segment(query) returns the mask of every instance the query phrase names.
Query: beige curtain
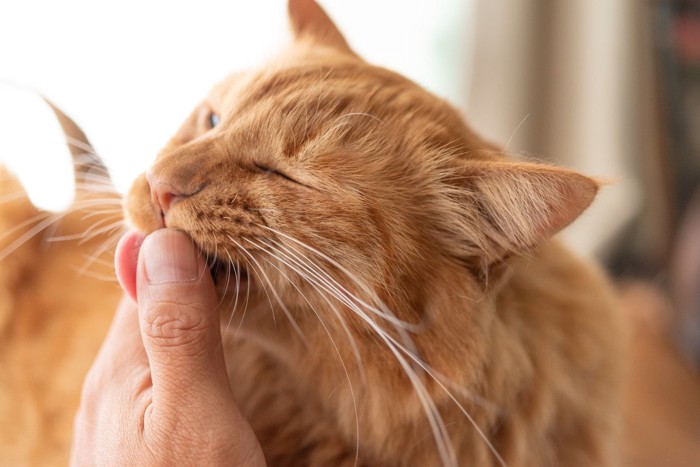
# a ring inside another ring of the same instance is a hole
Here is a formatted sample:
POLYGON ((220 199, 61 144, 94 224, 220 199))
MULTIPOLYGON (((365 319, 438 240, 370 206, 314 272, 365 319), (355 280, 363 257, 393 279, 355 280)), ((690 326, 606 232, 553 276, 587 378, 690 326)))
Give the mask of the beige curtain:
MULTIPOLYGON (((482 0, 477 2, 475 52, 470 93, 466 108, 467 116, 478 130, 514 151, 533 158, 552 161, 610 181, 589 211, 563 233, 576 248, 586 254, 602 254, 642 208, 656 212, 655 218, 663 217, 663 202, 647 191, 660 188, 653 174, 658 160, 651 40, 646 3, 638 0, 584 0, 574 1, 542 0, 482 0)), ((655 222, 648 231, 651 236, 664 235, 662 222, 655 222)))

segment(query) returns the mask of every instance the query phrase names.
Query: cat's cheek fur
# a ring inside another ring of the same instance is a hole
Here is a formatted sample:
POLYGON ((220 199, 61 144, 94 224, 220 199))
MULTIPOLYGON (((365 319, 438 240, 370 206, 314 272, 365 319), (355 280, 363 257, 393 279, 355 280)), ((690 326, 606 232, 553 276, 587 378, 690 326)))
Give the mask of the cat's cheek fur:
POLYGON ((163 227, 162 219, 160 214, 151 201, 150 187, 144 174, 142 174, 133 183, 125 200, 125 213, 127 222, 135 229, 145 234, 148 234, 163 227))

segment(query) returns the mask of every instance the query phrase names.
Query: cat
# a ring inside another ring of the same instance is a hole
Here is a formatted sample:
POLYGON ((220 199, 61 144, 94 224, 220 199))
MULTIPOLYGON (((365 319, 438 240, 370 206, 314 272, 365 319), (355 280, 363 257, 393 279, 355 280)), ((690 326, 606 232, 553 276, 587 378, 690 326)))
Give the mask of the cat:
POLYGON ((186 231, 209 259, 221 293, 230 303, 223 317, 234 392, 258 436, 270 465, 614 465, 620 373, 620 325, 613 295, 601 272, 577 259, 551 237, 581 214, 591 203, 599 187, 594 180, 565 169, 509 160, 500 149, 472 133, 454 109, 398 74, 370 65, 355 54, 324 11, 313 0, 291 0, 288 5, 295 43, 267 67, 230 76, 214 89, 164 148, 149 171, 135 181, 124 202, 129 223, 145 233, 167 226, 186 231))
POLYGON ((124 230, 120 196, 116 192, 101 161, 96 157, 85 135, 65 114, 50 104, 68 137, 74 162, 76 194, 70 209, 60 213, 42 211, 33 206, 14 175, 0 166, 0 352, 0 464, 14 466, 67 465, 74 416, 79 404, 81 383, 100 346, 122 293, 114 278, 113 247, 124 230))
MULTIPOLYGON (((259 439, 270 466, 394 466, 409 465, 616 466, 622 365, 622 326, 613 292, 603 274, 551 238, 588 208, 598 189, 597 181, 569 170, 510 159, 502 149, 473 133, 454 108, 403 77, 370 64, 355 54, 325 12, 312 0, 288 0, 294 41, 280 56, 262 69, 234 74, 215 87, 164 148, 149 171, 137 178, 124 200, 126 222, 145 234, 166 226, 186 231, 207 257, 222 300, 222 329, 234 394, 259 439)), ((72 392, 58 412, 75 410, 80 377, 94 353, 119 294, 94 289, 85 292, 85 303, 78 308, 98 322, 75 369, 62 374, 72 392)), ((45 440, 57 440, 55 452, 36 454, 35 461, 61 462, 67 440, 44 431, 45 440)), ((90 230, 80 210, 99 203, 104 195, 80 199, 70 212, 83 223, 67 230, 90 230)), ((61 296, 66 287, 57 282, 47 296, 61 296)), ((76 314, 74 332, 88 325, 76 314)), ((28 459, 28 451, 3 459, 28 459)), ((21 247, 36 253, 36 244, 21 247)))

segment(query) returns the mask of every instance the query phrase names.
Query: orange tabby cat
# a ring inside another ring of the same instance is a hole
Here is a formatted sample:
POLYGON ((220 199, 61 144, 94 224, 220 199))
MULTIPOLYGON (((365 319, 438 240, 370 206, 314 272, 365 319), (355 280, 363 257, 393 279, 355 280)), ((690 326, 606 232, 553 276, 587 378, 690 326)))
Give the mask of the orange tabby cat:
POLYGON ((368 64, 353 53, 325 13, 312 0, 291 0, 290 11, 296 41, 280 58, 261 70, 235 75, 216 87, 159 155, 153 167, 135 182, 125 203, 129 220, 145 233, 166 225, 187 231, 207 255, 233 307, 227 345, 234 392, 260 439, 269 465, 613 465, 619 378, 618 320, 607 284, 597 271, 583 264, 549 237, 574 220, 591 202, 598 188, 594 181, 564 169, 510 161, 468 129, 454 109, 401 76, 368 64))
MULTIPOLYGON (((466 465, 552 466, 615 465, 620 361, 618 316, 606 281, 596 269, 581 262, 550 237, 582 214, 598 191, 595 181, 564 169, 508 160, 499 149, 472 133, 453 108, 397 74, 368 64, 353 53, 326 14, 311 0, 289 0, 295 41, 283 55, 262 70, 234 75, 215 88, 164 149, 149 172, 136 180, 125 202, 128 220, 144 233, 166 226, 184 229, 208 256, 222 296, 222 324, 234 393, 260 440, 269 465, 331 466, 466 465)), ((85 358, 69 376, 83 373, 116 300, 111 291, 100 301, 81 284, 99 324, 91 334, 85 358)), ((54 462, 68 449, 64 438, 44 434, 46 441, 59 439, 57 452, 34 458, 54 462)), ((79 381, 71 380, 65 406, 74 410, 79 381)), ((91 324, 76 319, 71 333, 91 324)), ((54 297, 63 297, 62 284, 56 280, 54 297)), ((47 381, 39 390, 53 389, 57 382, 47 381)))
POLYGON ((30 202, 16 178, 0 167, 0 309, 0 465, 67 465, 73 418, 79 404, 81 383, 104 337, 122 291, 113 279, 114 274, 110 255, 118 236, 110 241, 109 234, 122 230, 120 199, 111 185, 101 162, 92 156, 91 147, 80 130, 58 110, 54 109, 70 141, 75 164, 77 193, 71 208, 63 214, 38 211, 30 202))

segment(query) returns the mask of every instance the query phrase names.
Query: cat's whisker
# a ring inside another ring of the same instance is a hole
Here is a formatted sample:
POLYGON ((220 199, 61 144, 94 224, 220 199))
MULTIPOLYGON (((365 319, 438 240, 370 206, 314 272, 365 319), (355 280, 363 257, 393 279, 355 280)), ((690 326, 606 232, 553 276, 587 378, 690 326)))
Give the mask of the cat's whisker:
MULTIPOLYGON (((220 307, 223 302, 224 297, 226 297, 230 283, 231 275, 231 267, 227 267, 226 270, 226 277, 225 281, 226 283, 223 294, 222 295, 222 300, 219 304, 220 307)), ((228 265, 232 265, 231 257, 228 251, 224 250, 229 260, 228 265)), ((236 290, 236 300, 237 298, 238 290, 236 290)), ((233 273, 238 274, 238 270, 233 273)))
POLYGON ((108 217, 97 222, 84 231, 76 234, 60 235, 55 235, 47 236, 46 241, 49 242, 59 242, 77 240, 81 240, 77 245, 82 245, 96 236, 112 230, 116 227, 123 224, 123 220, 119 219, 114 221, 108 217), (106 226, 99 227, 108 222, 111 222, 106 226))
MULTIPOLYGON (((356 429, 356 465, 359 459, 360 430, 359 427, 359 415, 355 392, 350 375, 344 360, 336 342, 325 323, 322 317, 304 294, 299 288, 281 269, 268 260, 268 263, 282 274, 297 291, 307 303, 323 328, 333 347, 346 377, 354 409, 356 429)), ((341 321, 341 324, 353 343, 355 354, 358 361, 358 366, 364 377, 364 369, 359 352, 356 346, 355 341, 340 314, 335 309, 337 318, 341 321)), ((279 260, 278 256, 269 252, 267 253, 279 260)), ((363 376, 363 384, 365 384, 365 380, 363 376)))
POLYGON ((65 135, 65 140, 68 145, 81 150, 84 151, 85 156, 80 154, 75 158, 78 159, 83 158, 87 159, 87 156, 93 156, 89 159, 92 160, 92 157, 98 157, 98 156, 93 147, 89 144, 79 139, 72 137, 68 135, 65 135))
POLYGON ((122 225, 114 228, 114 232, 95 250, 88 260, 86 260, 82 267, 79 269, 79 273, 84 274, 97 259, 103 254, 111 250, 118 242, 121 237, 127 230, 126 226, 122 225))
POLYGON ((1 197, 0 198, 0 205, 12 202, 20 199, 24 199, 27 197, 26 192, 22 191, 23 190, 19 190, 16 192, 7 194, 1 197))
MULTIPOLYGON (((86 220, 93 217, 98 216, 102 214, 113 213, 122 213, 121 208, 114 207, 110 208, 94 209, 95 207, 104 206, 104 203, 100 201, 95 201, 94 203, 77 205, 72 208, 69 212, 89 211, 81 217, 81 220, 86 220)), ((120 204, 117 206, 121 206, 121 202, 120 204)))
MULTIPOLYGON (((354 302, 353 299, 363 305, 364 302, 351 293, 344 287, 331 277, 321 268, 317 268, 326 278, 318 277, 321 281, 321 284, 316 284, 323 287, 337 299, 343 303, 359 316, 368 320, 369 318, 364 312, 361 306, 354 302)), ((408 348, 412 349, 412 353, 417 354, 414 343, 405 329, 394 327, 405 343, 407 343, 408 348)), ((278 244, 291 254, 297 257, 286 245, 278 244)), ((358 283, 360 282, 350 277, 353 282, 358 283)), ((381 302, 376 296, 375 300, 381 302)))
MULTIPOLYGON (((447 386, 452 384, 460 389, 460 393, 473 402, 491 407, 494 411, 493 405, 452 383, 446 378, 438 373, 419 357, 413 348, 407 348, 390 335, 376 323, 368 318, 359 308, 348 306, 372 328, 387 345, 395 356, 411 381, 427 413, 433 410, 429 407, 435 405, 431 400, 424 399, 430 397, 421 379, 405 358, 400 355, 405 355, 412 362, 419 367, 432 379, 436 382, 472 425, 480 438, 484 441, 488 448, 501 466, 506 466, 505 462, 473 418, 447 386), (410 369, 410 375, 406 368, 410 369), (425 397, 421 396, 423 392, 425 397)), ((434 415, 438 416, 429 422, 434 430, 434 434, 448 440, 447 433, 441 418, 435 407, 434 415)), ((270 229, 275 233, 283 235, 298 244, 312 250, 313 248, 274 229, 270 229)), ((453 450, 444 446, 440 449, 444 456, 453 450)), ((349 304, 334 294, 337 299, 341 299, 346 306, 349 304)), ((318 254, 324 255, 320 251, 318 254)))
POLYGON ((250 208, 251 211, 262 212, 281 212, 283 211, 277 208, 250 208))
POLYGON ((110 233, 114 231, 119 228, 124 226, 124 221, 120 218, 113 220, 115 218, 106 218, 102 221, 98 222, 94 224, 88 229, 87 229, 78 243, 78 245, 82 245, 90 241, 96 237, 106 233, 110 233), (108 224, 98 228, 100 224, 107 223, 105 222, 109 222, 108 224))
MULTIPOLYGON (((222 305, 226 299, 230 283, 231 273, 231 267, 226 267, 226 274, 224 290, 219 301, 216 308, 219 309, 222 305)), ((215 262, 219 258, 218 250, 218 244, 215 243, 215 252, 213 256, 215 262)), ((232 265, 231 257, 227 250, 224 250, 229 259, 229 263, 226 264, 232 265)), ((210 259, 208 253, 207 254, 206 263, 207 265, 211 264, 210 259)), ((235 292, 236 295, 235 298, 237 300, 238 289, 235 292)), ((212 278, 215 280, 218 278, 214 277, 212 278)), ((235 274, 239 274, 236 270, 235 274)), ((235 310, 235 303, 234 308, 235 310)))
MULTIPOLYGON (((258 261, 253 256, 249 254, 249 258, 254 262, 257 267, 258 275, 259 279, 263 278, 267 284, 271 293, 280 307, 283 311, 295 331, 305 345, 308 346, 308 341, 298 324, 291 314, 288 309, 279 296, 271 280, 258 261)), ((267 287, 263 287, 267 295, 267 287)), ((270 301, 270 296, 268 293, 268 301, 270 301)), ((272 311, 274 309, 271 303, 270 303, 272 311)), ((273 319, 275 316, 273 311, 273 313, 273 319)))
MULTIPOLYGON (((81 174, 81 179, 75 185, 83 185, 94 184, 94 186, 99 187, 103 189, 111 188, 112 183, 110 177, 106 174, 91 171, 86 173, 81 174)), ((112 193, 114 192, 112 187, 112 193)))
POLYGON ((376 116, 369 113, 363 112, 351 112, 342 115, 335 119, 334 122, 336 122, 347 117, 359 116, 366 117, 367 117, 376 121, 380 123, 384 123, 382 119, 376 116))
MULTIPOLYGON (((339 300, 347 306, 359 316, 368 321, 369 319, 360 306, 353 302, 354 299, 375 314, 379 313, 379 316, 384 316, 384 313, 380 312, 375 308, 368 305, 363 301, 352 294, 335 280, 326 273, 322 268, 318 268, 333 284, 324 279, 324 285, 331 287, 330 292, 339 300)), ((411 355, 417 355, 418 353, 412 339, 407 333, 406 329, 399 327, 390 320, 390 322, 398 333, 405 345, 410 351, 411 355)), ((364 289, 369 289, 356 279, 348 272, 345 272, 349 279, 364 289)), ((374 300, 380 303, 383 308, 388 310, 375 295, 374 300)), ((288 251, 290 251, 288 246, 280 245, 288 251)), ((389 310, 388 316, 395 317, 389 310)), ((375 294, 371 291, 370 296, 375 294)), ((342 266, 339 265, 342 271, 342 266)))
POLYGON ((0 262, 38 234, 53 224, 59 222, 66 214, 40 213, 14 227, 0 236, 0 241, 22 229, 35 224, 34 226, 14 240, 0 252, 0 262))
POLYGON ((117 281, 116 277, 112 274, 103 274, 97 273, 93 271, 82 271, 77 266, 71 266, 71 270, 77 275, 83 276, 104 282, 111 283, 116 283, 117 281))
POLYGON ((520 129, 529 118, 531 114, 527 113, 518 124, 511 134, 506 143, 503 147, 501 154, 505 156, 513 140, 517 134, 520 129))
MULTIPOLYGON (((358 305, 363 307, 372 313, 389 322, 393 325, 409 331, 416 332, 420 331, 422 327, 396 318, 393 314, 381 301, 372 290, 360 281, 354 278, 351 272, 330 257, 296 239, 276 230, 265 226, 261 226, 276 234, 283 236, 320 257, 324 260, 329 262, 355 284, 362 289, 362 291, 380 303, 382 310, 369 304, 350 292, 327 273, 321 269, 320 270, 326 278, 326 283, 332 288, 336 288, 346 295, 346 299, 350 301, 355 301, 358 305)), ((285 247, 288 251, 291 249, 299 253, 297 249, 278 242, 278 246, 285 247)))
POLYGON ((259 283, 267 298, 269 306, 270 311, 272 314, 273 321, 276 322, 276 316, 272 300, 267 289, 266 284, 263 280, 263 276, 264 272, 260 270, 260 266, 258 262, 251 263, 247 260, 252 260, 254 259, 248 250, 237 242, 231 237, 227 235, 228 238, 235 243, 239 250, 247 257, 246 260, 249 266, 249 272, 254 273, 257 277, 259 283), (255 264, 257 268, 254 267, 255 264))
POLYGON ((110 187, 99 181, 94 181, 90 182, 79 182, 75 184, 75 190, 79 197, 88 197, 93 200, 96 195, 112 195, 112 199, 116 200, 120 199, 114 194, 114 188, 110 187))
MULTIPOLYGON (((114 262, 109 260, 98 257, 93 259, 93 264, 102 266, 110 268, 114 268, 114 262)), ((93 258, 91 257, 93 256, 85 253, 81 253, 81 257, 85 259, 93 258)), ((78 270, 76 267, 76 271, 78 270)))
MULTIPOLYGON (((294 318, 280 297, 274 285, 256 258, 252 255, 239 243, 233 237, 229 236, 229 239, 234 242, 235 245, 247 253, 250 260, 257 265, 258 270, 269 286, 271 292, 288 319, 292 327, 302 340, 305 345, 309 344, 303 332, 294 318)), ((244 237, 243 241, 248 241, 244 237)))
MULTIPOLYGON (((318 281, 320 278, 311 261, 305 258, 306 261, 291 257, 278 248, 268 243, 265 243, 269 249, 275 250, 271 252, 267 251, 271 254, 314 287, 317 291, 324 292, 339 301, 343 302, 335 293, 319 286, 318 281)), ((331 307, 348 339, 357 363, 358 369, 361 369, 362 382, 365 383, 364 364, 355 338, 351 332, 342 316, 337 309, 328 299, 325 295, 321 295, 325 302, 331 307)))
MULTIPOLYGON (((249 303, 250 295, 250 279, 246 283, 246 295, 245 302, 243 308, 243 313, 241 319, 237 328, 234 334, 234 338, 237 336, 244 322, 246 315, 249 303)), ((240 271, 240 264, 238 258, 236 261, 238 271, 240 271)), ((250 264, 246 261, 247 268, 250 272, 251 269, 250 264)), ((240 284, 241 283, 237 283, 237 292, 239 288, 240 284)), ((237 275, 237 280, 239 280, 239 275, 237 275)))
MULTIPOLYGON (((239 260, 236 261, 236 266, 233 272, 235 277, 234 302, 232 306, 231 312, 226 326, 223 332, 228 332, 233 319, 236 312, 239 299, 240 291, 240 274, 241 276, 239 260)), ((228 272, 227 277, 227 281, 226 288, 224 292, 224 296, 226 295, 230 282, 230 272, 228 272)), ((233 260, 228 250, 225 250, 230 265, 234 264, 233 260)))
POLYGON ((413 359, 417 358, 410 352, 407 352, 380 327, 372 320, 360 310, 355 307, 351 307, 377 334, 387 345, 389 349, 394 355, 410 381, 425 411, 436 441, 438 450, 441 458, 446 465, 456 465, 456 457, 452 446, 443 420, 429 395, 425 386, 421 379, 399 350, 397 348, 402 348, 405 354, 411 355, 413 359))

